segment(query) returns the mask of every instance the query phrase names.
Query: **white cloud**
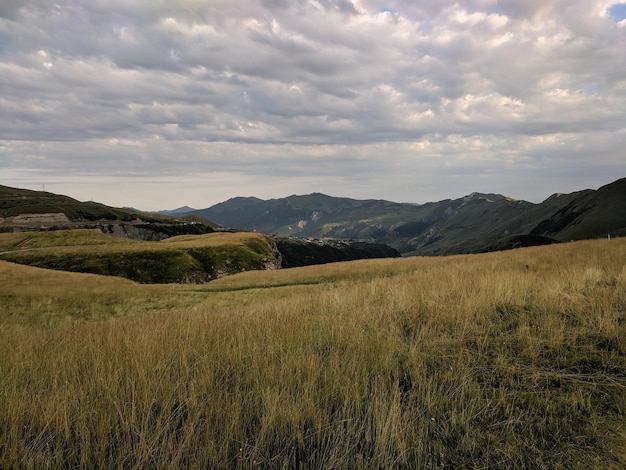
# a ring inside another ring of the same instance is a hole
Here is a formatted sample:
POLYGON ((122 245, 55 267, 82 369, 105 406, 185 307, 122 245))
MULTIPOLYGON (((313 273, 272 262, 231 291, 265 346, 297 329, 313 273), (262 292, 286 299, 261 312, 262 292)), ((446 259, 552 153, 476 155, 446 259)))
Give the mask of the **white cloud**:
POLYGON ((340 0, 121 1, 65 0, 54 3, 32 0, 0 6, 0 184, 12 184, 10 175, 20 173, 37 182, 56 174, 70 192, 72 175, 90 181, 97 200, 110 201, 109 180, 135 178, 146 183, 124 203, 153 208, 168 181, 187 181, 190 186, 211 188, 204 197, 197 191, 182 203, 203 207, 232 196, 220 175, 240 175, 249 187, 247 194, 275 196, 322 190, 347 196, 426 201, 449 196, 456 191, 488 191, 516 189, 514 196, 537 201, 555 191, 566 191, 578 177, 579 189, 600 185, 625 174, 626 161, 623 157, 626 112, 625 28, 608 13, 613 3, 605 1, 476 0, 472 1, 340 0), (559 187, 558 172, 565 174, 559 187))

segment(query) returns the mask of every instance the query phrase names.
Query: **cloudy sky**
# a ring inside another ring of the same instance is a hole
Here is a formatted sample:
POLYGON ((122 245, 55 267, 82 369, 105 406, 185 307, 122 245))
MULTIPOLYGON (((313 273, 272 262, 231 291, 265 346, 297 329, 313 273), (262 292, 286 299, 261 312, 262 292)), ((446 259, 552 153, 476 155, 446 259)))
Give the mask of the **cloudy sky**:
POLYGON ((609 0, 0 0, 0 184, 65 194, 80 199, 152 210, 189 205, 200 209, 235 196, 279 197, 317 192, 333 195, 420 203, 458 197, 473 192, 495 192, 538 203, 551 194, 600 187, 626 174, 626 3, 609 0))

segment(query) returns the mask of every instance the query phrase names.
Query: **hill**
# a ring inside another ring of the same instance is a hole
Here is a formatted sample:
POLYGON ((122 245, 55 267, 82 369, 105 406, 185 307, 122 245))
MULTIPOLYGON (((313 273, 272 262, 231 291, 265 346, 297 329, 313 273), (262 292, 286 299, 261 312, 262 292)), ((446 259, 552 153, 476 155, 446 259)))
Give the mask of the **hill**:
POLYGON ((157 212, 158 214, 162 214, 171 216, 175 216, 181 214, 183 214, 195 211, 196 209, 192 208, 188 206, 184 206, 171 210, 162 210, 157 212))
MULTIPOLYGON (((570 200, 566 200, 561 203, 559 209, 549 217, 538 223, 536 227, 531 230, 530 234, 549 236, 562 241, 588 239, 608 236, 626 236, 626 178, 622 178, 595 191, 588 191, 582 192, 576 197, 570 200)), ((563 196, 556 195, 551 197, 558 200, 563 196)))
MULTIPOLYGON (((513 199, 497 194, 474 193, 459 199, 450 199, 419 205, 378 200, 360 200, 333 197, 317 193, 301 196, 293 195, 282 199, 235 198, 194 213, 216 221, 225 226, 274 234, 285 237, 293 236, 322 238, 326 237, 372 241, 389 245, 405 255, 445 255, 484 251, 491 248, 507 246, 506 239, 513 236, 530 235, 550 238, 559 241, 565 241, 605 237, 609 234, 620 236, 626 234, 626 184, 625 177, 595 191, 585 190, 568 194, 555 194, 539 204, 513 199)), ((540 238, 526 237, 524 244, 540 238)))
POLYGON ((174 236, 158 242, 141 241, 106 235, 95 229, 75 229, 71 230, 40 232, 21 232, 0 234, 0 259, 22 264, 50 269, 124 277, 142 283, 203 283, 223 276, 248 270, 275 269, 280 268, 280 256, 273 241, 265 235, 248 233, 215 233, 200 235, 174 236))
POLYGON ((251 270, 266 270, 352 260, 401 256, 396 250, 383 245, 366 242, 278 239, 257 233, 243 232, 218 232, 200 235, 173 236, 161 241, 145 241, 109 236, 96 229, 68 229, 49 231, 26 231, 0 234, 0 259, 27 265, 58 270, 124 277, 142 283, 203 283, 229 275, 251 270))
POLYGON ((95 202, 81 202, 67 196, 46 192, 0 186, 0 232, 10 232, 18 230, 49 230, 75 228, 98 228, 103 232, 122 237, 143 240, 159 240, 177 235, 211 233, 220 226, 198 215, 180 215, 175 217, 162 214, 153 214, 127 208, 116 208, 95 202))

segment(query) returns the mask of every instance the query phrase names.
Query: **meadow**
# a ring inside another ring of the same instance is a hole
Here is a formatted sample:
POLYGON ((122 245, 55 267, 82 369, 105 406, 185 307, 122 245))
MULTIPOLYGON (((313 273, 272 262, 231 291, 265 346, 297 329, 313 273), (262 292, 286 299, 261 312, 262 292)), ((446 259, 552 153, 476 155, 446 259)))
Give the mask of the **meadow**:
POLYGON ((284 270, 246 272, 198 285, 145 285, 119 278, 47 270, 0 261, 0 468, 285 468, 477 468, 626 468, 626 238, 578 242, 476 255, 358 261, 284 270))

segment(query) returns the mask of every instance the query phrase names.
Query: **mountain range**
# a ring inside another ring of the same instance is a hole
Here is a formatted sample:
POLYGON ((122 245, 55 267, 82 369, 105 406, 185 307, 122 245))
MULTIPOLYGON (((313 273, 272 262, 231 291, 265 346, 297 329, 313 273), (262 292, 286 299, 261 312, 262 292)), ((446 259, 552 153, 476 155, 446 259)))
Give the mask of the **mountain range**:
POLYGON ((421 205, 380 200, 361 200, 333 197, 318 193, 266 200, 253 197, 237 197, 204 209, 188 213, 202 216, 226 227, 272 234, 281 237, 304 237, 366 240, 385 244, 394 248, 404 255, 444 255, 476 252, 574 240, 626 235, 626 177, 595 190, 588 189, 566 194, 557 193, 538 204, 494 194, 473 193, 462 198, 442 200, 421 205))
POLYGON ((603 237, 626 236, 626 177, 594 190, 587 189, 567 194, 556 193, 539 204, 514 199, 498 194, 473 193, 458 199, 449 199, 420 205, 372 199, 364 200, 334 197, 318 193, 265 200, 253 197, 237 197, 204 209, 196 210, 186 207, 167 212, 174 215, 150 214, 132 209, 115 208, 94 202, 80 202, 68 197, 46 192, 12 188, 0 186, 0 231, 94 227, 104 232, 131 238, 158 240, 177 234, 200 233, 228 229, 262 232, 282 238, 359 240, 387 245, 404 255, 445 255, 498 250, 516 247, 603 237))

